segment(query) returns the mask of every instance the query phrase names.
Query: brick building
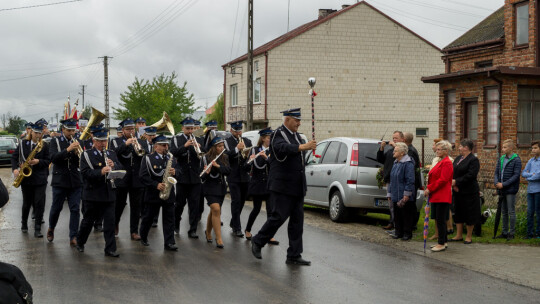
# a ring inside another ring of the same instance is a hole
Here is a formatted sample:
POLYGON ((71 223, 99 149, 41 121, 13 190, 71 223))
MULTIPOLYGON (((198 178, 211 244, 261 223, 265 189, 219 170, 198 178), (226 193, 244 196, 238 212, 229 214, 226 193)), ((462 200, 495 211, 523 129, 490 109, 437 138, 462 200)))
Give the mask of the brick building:
POLYGON ((481 162, 481 173, 479 178, 485 187, 492 187, 494 166, 501 149, 501 142, 507 139, 511 139, 518 144, 518 151, 524 165, 530 157, 530 144, 533 139, 540 139, 540 60, 538 42, 538 21, 537 0, 524 1, 506 0, 503 6, 442 50, 446 73, 422 78, 425 83, 439 83, 439 135, 455 143, 464 138, 476 140, 476 151, 481 162))
MULTIPOLYGON (((278 127, 282 121, 281 110, 291 107, 301 107, 306 118, 310 117, 311 103, 307 81, 310 76, 317 79, 315 90, 318 95, 315 100, 316 136, 318 140, 336 136, 354 136, 379 139, 386 131, 386 138, 390 138, 392 131, 399 128, 405 131, 424 133, 431 138, 438 137, 438 107, 437 103, 438 89, 436 85, 425 86, 419 78, 423 75, 431 75, 444 72, 444 65, 440 60, 440 49, 378 10, 365 1, 336 10, 319 10, 319 18, 303 25, 255 49, 254 54, 254 124, 256 129, 267 126, 278 127)), ((223 65, 224 75, 225 121, 246 120, 247 89, 247 54, 223 65)), ((305 120, 299 131, 311 135, 310 120, 305 120)))

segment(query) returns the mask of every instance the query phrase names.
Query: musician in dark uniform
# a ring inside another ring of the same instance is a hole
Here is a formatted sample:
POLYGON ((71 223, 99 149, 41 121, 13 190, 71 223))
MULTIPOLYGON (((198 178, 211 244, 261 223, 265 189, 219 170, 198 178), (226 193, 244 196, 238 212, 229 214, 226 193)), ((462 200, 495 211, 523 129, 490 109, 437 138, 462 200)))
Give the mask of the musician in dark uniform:
POLYGON ((142 134, 141 135, 139 131, 141 127, 146 127, 146 120, 142 117, 137 117, 139 118, 135 119, 136 137, 140 139, 142 134))
POLYGON ((216 120, 211 120, 205 123, 206 126, 204 138, 204 148, 207 150, 209 150, 210 146, 210 142, 212 138, 211 134, 212 134, 211 130, 217 130, 218 126, 218 124, 216 120))
MULTIPOLYGON (((250 174, 250 180, 248 188, 248 195, 253 198, 253 208, 249 216, 245 232, 246 239, 251 240, 252 238, 251 229, 261 209, 263 200, 266 202, 266 208, 267 218, 270 218, 272 207, 271 203, 268 199, 269 197, 268 184, 268 161, 270 138, 273 130, 269 127, 259 131, 259 139, 256 147, 254 147, 250 150, 249 159, 246 163, 246 168, 250 174)), ((271 238, 268 244, 279 245, 279 243, 275 238, 271 238)))
POLYGON ((212 242, 212 237, 211 233, 213 228, 216 238, 216 246, 219 248, 224 248, 221 231, 221 209, 224 198, 227 192, 227 185, 224 177, 230 173, 230 167, 228 161, 228 157, 224 152, 224 140, 219 137, 214 137, 210 144, 211 147, 202 160, 203 168, 202 176, 203 184, 203 193, 207 201, 210 211, 207 218, 207 226, 205 232, 207 242, 212 242))
POLYGON ((312 262, 302 259, 303 244, 302 240, 304 215, 303 210, 304 198, 307 189, 306 184, 304 156, 304 151, 316 149, 316 140, 304 144, 297 132, 301 122, 301 115, 300 108, 287 110, 282 112, 285 118, 283 125, 276 129, 271 138, 270 149, 268 187, 270 194, 270 200, 273 206, 272 214, 252 241, 252 253, 256 258, 261 259, 261 248, 265 246, 285 221, 289 218, 288 229, 289 245, 286 264, 308 265, 312 262))
POLYGON ((92 149, 93 145, 93 133, 97 130, 104 128, 104 124, 102 123, 92 126, 86 127, 89 128, 89 136, 91 137, 83 141, 84 142, 83 146, 84 150, 88 150, 92 149))
POLYGON ((108 173, 113 170, 121 170, 123 168, 114 151, 106 149, 108 138, 108 130, 104 129, 92 128, 93 139, 93 148, 85 151, 81 157, 81 172, 84 182, 82 198, 84 208, 83 219, 81 223, 77 238, 77 245, 76 247, 79 252, 84 252, 84 247, 94 224, 97 219, 103 218, 103 230, 105 242, 105 256, 114 257, 118 257, 116 242, 114 235, 115 223, 115 194, 116 190, 115 181, 107 178, 108 173))
POLYGON ((247 147, 251 147, 252 145, 251 141, 246 138, 242 138, 242 121, 236 121, 234 122, 230 122, 231 126, 230 132, 232 136, 228 138, 224 142, 231 168, 231 172, 227 179, 229 187, 231 199, 231 211, 232 217, 230 223, 234 235, 238 237, 243 237, 240 218, 241 213, 244 206, 247 194, 249 181, 249 176, 244 167, 246 160, 241 154, 242 150, 247 147))
MULTIPOLYGON (((201 186, 201 192, 199 198, 199 210, 197 222, 200 222, 202 218, 202 215, 204 211, 204 201, 205 199, 202 188, 201 186)), ((205 144, 205 138, 204 134, 201 136, 197 136, 195 137, 201 148, 201 151, 208 151, 208 147, 205 144)), ((194 132, 196 132, 200 130, 201 126, 201 121, 197 120, 195 120, 195 127, 194 132)))
POLYGON ((28 218, 31 206, 34 210, 35 220, 34 230, 35 229, 34 235, 37 239, 43 237, 41 230, 41 225, 43 217, 45 205, 46 191, 50 160, 49 153, 49 146, 46 142, 42 141, 42 136, 43 124, 32 124, 31 140, 25 139, 21 140, 15 151, 12 155, 11 163, 13 174, 16 179, 20 173, 20 165, 27 161, 27 157, 31 154, 33 150, 38 149, 33 159, 28 161, 32 171, 30 176, 24 177, 21 183, 21 189, 23 197, 22 212, 22 222, 21 229, 24 233, 28 232, 28 218), (40 140, 41 142, 41 148, 37 148, 40 140))
POLYGON ((42 136, 43 139, 50 138, 51 136, 48 127, 48 123, 44 118, 40 118, 39 120, 35 122, 35 124, 39 124, 43 125, 42 136))
POLYGON ((127 118, 120 123, 122 127, 123 137, 115 138, 112 142, 112 146, 120 162, 126 171, 126 175, 122 179, 115 182, 117 187, 116 194, 116 207, 115 213, 116 221, 115 234, 118 235, 118 229, 122 214, 124 209, 127 204, 127 198, 129 193, 130 217, 130 231, 131 239, 137 241, 141 239, 138 233, 142 199, 144 186, 141 182, 139 175, 141 160, 145 153, 144 147, 145 141, 135 138, 135 123, 131 118, 127 118))
POLYGON ((117 128, 117 137, 122 137, 123 135, 123 131, 121 126, 120 126, 118 127, 117 128))
POLYGON ((179 234, 181 216, 187 201, 189 213, 189 225, 188 238, 199 238, 196 233, 199 215, 199 200, 201 193, 201 180, 199 176, 201 172, 200 160, 196 148, 197 145, 201 152, 204 152, 202 147, 197 141, 192 134, 195 127, 195 122, 193 118, 188 117, 181 121, 183 133, 174 137, 171 147, 171 152, 176 158, 177 162, 176 167, 178 175, 178 179, 175 210, 175 232, 179 234))
POLYGON ((25 126, 25 130, 20 137, 20 139, 29 139, 30 136, 32 132, 32 124, 31 122, 27 122, 24 126, 25 126))
MULTIPOLYGON (((145 151, 146 149, 146 154, 152 154, 153 152, 153 140, 156 136, 157 128, 152 126, 151 126, 144 128, 145 133, 144 134, 146 139, 142 141, 145 143, 143 144, 145 151)), ((158 213, 153 220, 152 225, 152 227, 157 227, 158 223, 159 213, 158 213)), ((147 204, 143 199, 142 205, 143 205, 141 209, 141 216, 144 215, 146 207, 147 209, 147 204)))
POLYGON ((51 184, 53 197, 49 217, 49 228, 47 232, 47 240, 51 243, 54 239, 54 230, 58 221, 60 213, 63 207, 65 199, 67 198, 70 213, 69 230, 70 246, 76 246, 76 236, 78 232, 80 216, 80 203, 82 187, 82 179, 79 167, 80 163, 78 151, 81 149, 81 142, 74 137, 76 130, 77 119, 72 118, 61 121, 62 125, 62 134, 58 137, 53 138, 49 145, 49 149, 51 161, 53 163, 52 170, 53 175, 51 184))
POLYGON ((175 251, 179 248, 175 245, 174 232, 174 213, 175 191, 171 184, 169 196, 166 200, 160 199, 160 192, 165 189, 164 176, 169 160, 172 162, 169 173, 170 177, 174 177, 176 173, 174 166, 176 161, 172 155, 168 154, 169 148, 169 140, 163 135, 159 135, 153 139, 154 151, 152 154, 148 154, 144 157, 140 167, 140 175, 142 182, 145 186, 144 196, 144 200, 148 205, 143 216, 140 228, 141 244, 144 246, 149 246, 148 239, 148 234, 153 220, 159 212, 162 207, 162 221, 165 250, 175 251))

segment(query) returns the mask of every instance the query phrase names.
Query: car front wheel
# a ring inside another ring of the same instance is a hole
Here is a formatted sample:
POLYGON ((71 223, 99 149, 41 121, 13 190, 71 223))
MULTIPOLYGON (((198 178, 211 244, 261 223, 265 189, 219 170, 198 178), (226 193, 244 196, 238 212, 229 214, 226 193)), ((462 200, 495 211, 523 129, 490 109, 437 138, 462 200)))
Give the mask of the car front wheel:
POLYGON ((346 220, 348 211, 346 206, 344 206, 342 197, 339 191, 334 191, 331 196, 330 198, 329 207, 329 215, 331 220, 335 222, 342 222, 346 220))

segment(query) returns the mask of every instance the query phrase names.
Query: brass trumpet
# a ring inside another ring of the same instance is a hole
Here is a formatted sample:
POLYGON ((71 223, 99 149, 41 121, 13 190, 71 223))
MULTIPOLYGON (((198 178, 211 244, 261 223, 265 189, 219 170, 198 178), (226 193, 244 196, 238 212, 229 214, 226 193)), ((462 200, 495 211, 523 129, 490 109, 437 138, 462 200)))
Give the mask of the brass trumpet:
POLYGON ((193 134, 190 134, 190 139, 194 144, 194 148, 198 158, 201 159, 202 157, 205 153, 201 151, 198 142, 197 143, 196 139, 193 134))
MULTIPOLYGON (((250 151, 253 148, 251 147, 245 147, 240 151, 241 157, 245 159, 248 158, 250 151)), ((239 142, 244 143, 242 136, 238 136, 239 138, 239 142)))
POLYGON ((145 155, 146 152, 145 151, 141 146, 137 139, 132 135, 131 134, 131 138, 135 138, 135 140, 133 146, 134 150, 137 155, 141 157, 145 155))

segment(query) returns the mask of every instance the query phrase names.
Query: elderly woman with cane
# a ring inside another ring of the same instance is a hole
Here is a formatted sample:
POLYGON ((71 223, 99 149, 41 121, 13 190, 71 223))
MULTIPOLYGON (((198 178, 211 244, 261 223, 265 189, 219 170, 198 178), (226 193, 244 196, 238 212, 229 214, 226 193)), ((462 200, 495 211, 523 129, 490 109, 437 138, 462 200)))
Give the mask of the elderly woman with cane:
POLYGON ((395 159, 390 176, 390 182, 387 186, 387 195, 389 202, 393 204, 394 208, 394 218, 396 231, 392 238, 407 241, 412 238, 412 222, 414 221, 416 209, 415 200, 416 196, 415 181, 415 164, 411 157, 407 155, 408 151, 408 146, 404 143, 396 143, 393 155, 395 159))
POLYGON ((443 140, 436 144, 436 156, 440 159, 434 167, 429 171, 427 188, 424 192, 425 197, 429 197, 429 201, 432 207, 433 213, 435 217, 438 233, 438 245, 432 246, 431 250, 435 252, 444 251, 447 247, 447 235, 446 222, 452 200, 452 189, 453 167, 452 162, 448 155, 452 148, 451 144, 447 141, 443 140))

